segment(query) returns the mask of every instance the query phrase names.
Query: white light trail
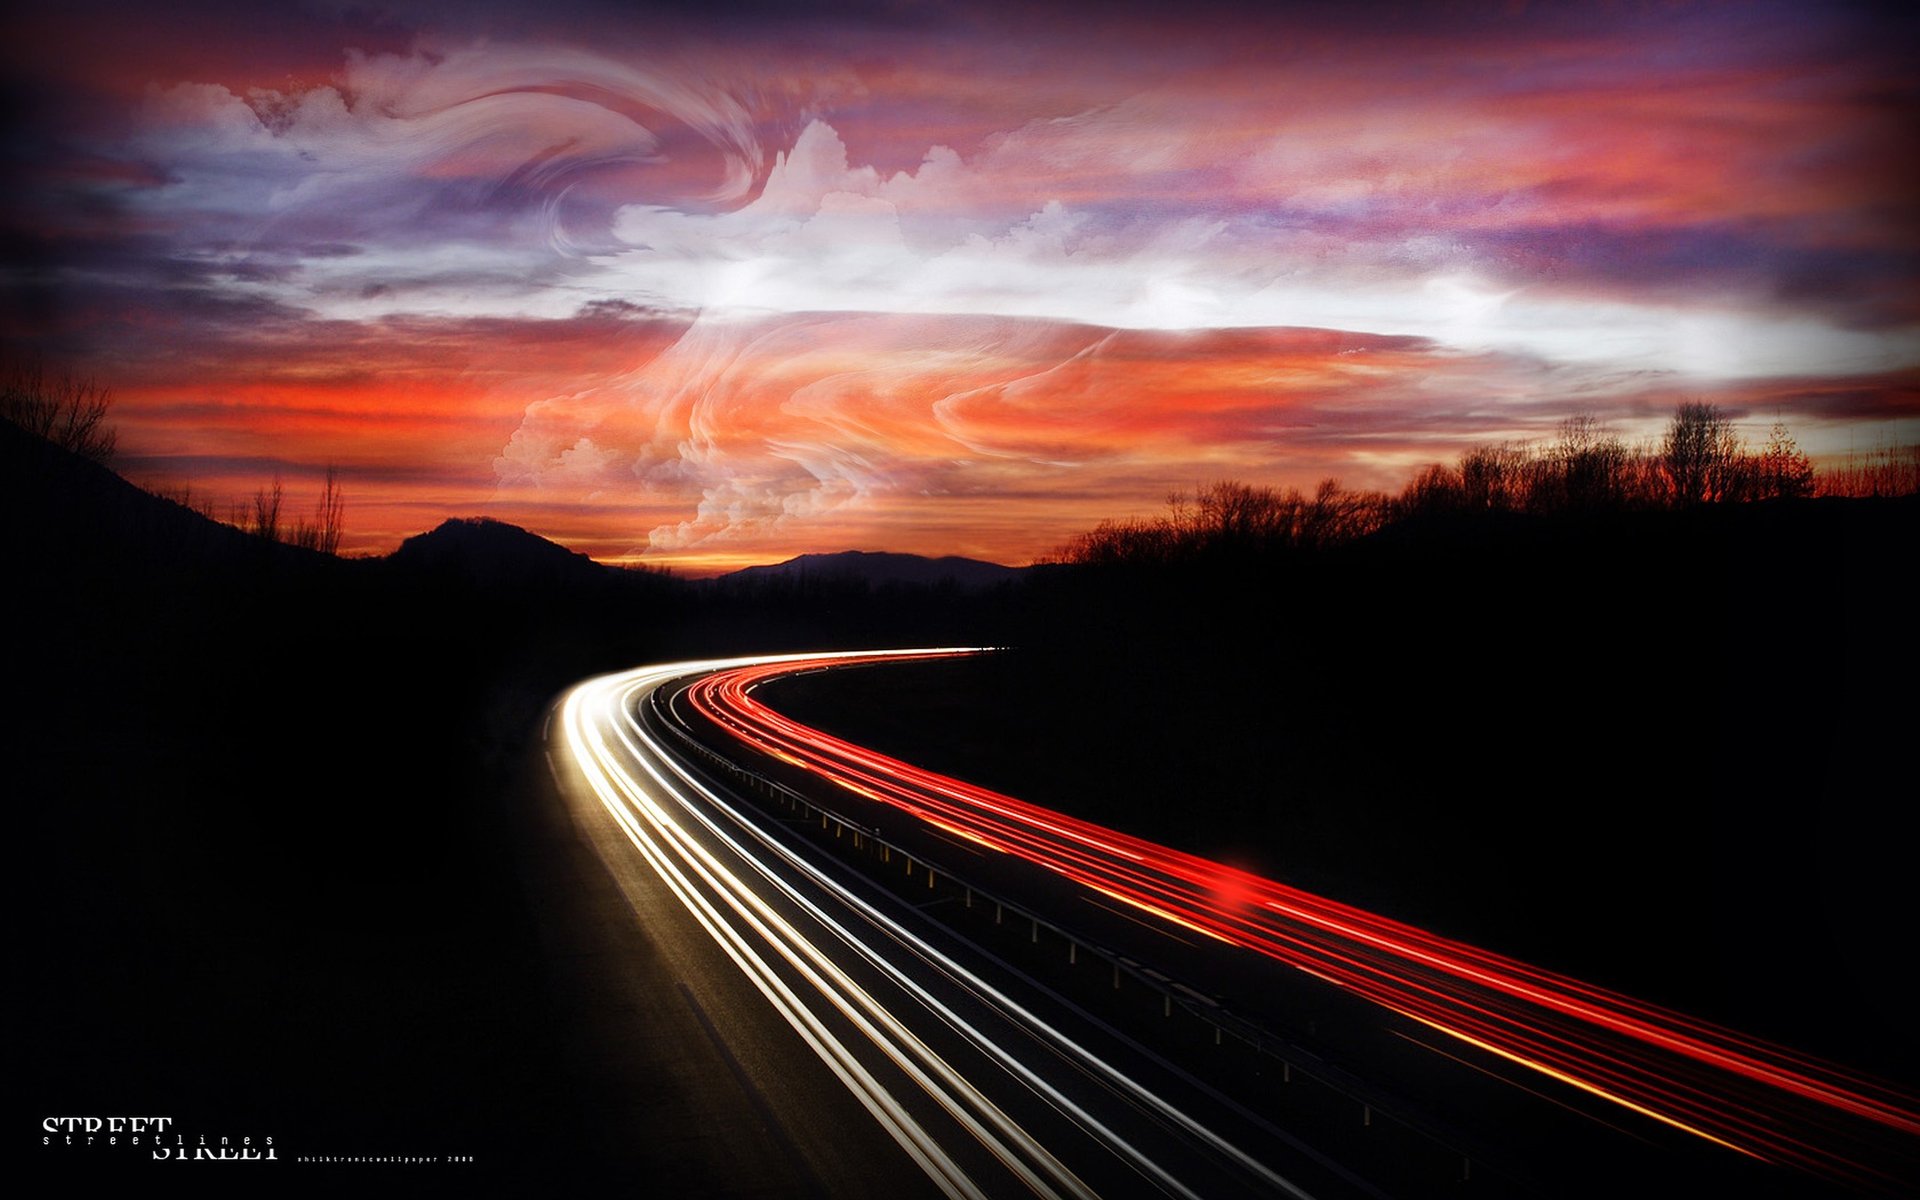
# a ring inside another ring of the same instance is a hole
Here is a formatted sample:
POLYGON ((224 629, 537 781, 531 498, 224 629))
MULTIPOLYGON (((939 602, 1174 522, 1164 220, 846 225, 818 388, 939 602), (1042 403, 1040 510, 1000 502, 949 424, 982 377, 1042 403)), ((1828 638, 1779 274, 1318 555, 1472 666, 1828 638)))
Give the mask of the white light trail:
POLYGON ((1308 1193, 1148 1089, 760 828, 751 814, 694 778, 634 716, 636 703, 658 686, 686 675, 756 663, 804 661, 810 655, 672 664, 601 677, 576 686, 562 704, 565 745, 603 807, 699 924, 881 1125, 948 1197, 981 1196, 984 1189, 874 1072, 863 1066, 858 1047, 868 1045, 1031 1192, 1039 1196, 1092 1197, 1092 1188, 907 1026, 909 1021, 929 1018, 960 1036, 1010 1077, 1167 1194, 1199 1200, 1194 1189, 1009 1048, 1004 1029, 997 1038, 938 997, 915 972, 957 983, 982 1003, 1121 1095, 1129 1106, 1197 1141, 1268 1191, 1308 1200, 1308 1193), (892 1010, 833 960, 832 954, 851 950, 909 998, 892 1010), (856 1036, 836 1034, 827 1013, 852 1026, 856 1036), (798 909, 798 922, 782 916, 777 904, 798 909))
POLYGON ((685 663, 677 668, 656 668, 589 682, 568 695, 564 723, 569 746, 595 793, 638 850, 734 962, 948 1196, 983 1198, 987 1194, 966 1174, 776 971, 759 949, 769 950, 787 963, 826 1002, 1037 1196, 1092 1198, 1092 1191, 833 963, 824 952, 756 895, 751 885, 694 840, 660 798, 689 804, 654 764, 658 747, 642 748, 624 735, 625 710, 634 696, 687 671, 685 663), (646 788, 610 751, 604 734, 611 727, 657 790, 646 788))

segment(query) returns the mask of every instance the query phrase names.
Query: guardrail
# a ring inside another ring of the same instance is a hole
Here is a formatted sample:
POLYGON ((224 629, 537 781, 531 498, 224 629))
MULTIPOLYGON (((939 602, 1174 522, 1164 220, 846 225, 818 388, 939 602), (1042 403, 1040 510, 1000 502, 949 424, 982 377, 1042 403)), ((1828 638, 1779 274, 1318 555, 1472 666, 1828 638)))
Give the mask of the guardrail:
MULTIPOLYGON (((1220 1000, 994 892, 979 887, 964 876, 887 840, 876 830, 790 786, 728 758, 703 742, 680 714, 661 698, 673 685, 665 683, 648 694, 655 727, 666 731, 710 771, 751 793, 787 807, 809 824, 817 817, 822 833, 831 829, 836 839, 850 838, 854 850, 878 853, 881 862, 889 865, 896 856, 904 860, 907 878, 920 865, 931 891, 940 877, 962 892, 964 905, 993 904, 996 925, 1004 925, 1009 916, 1030 927, 1030 942, 1038 942, 1043 929, 1067 943, 1069 963, 1076 963, 1082 951, 1111 966, 1116 991, 1128 977, 1161 995, 1163 1016, 1171 1018, 1176 1008, 1212 1026, 1215 1045, 1230 1037, 1281 1063, 1284 1082, 1291 1082, 1296 1071, 1357 1107, 1362 1125, 1372 1126, 1377 1118, 1390 1120, 1459 1161, 1458 1183, 1473 1180, 1475 1163, 1487 1164, 1492 1155, 1465 1146, 1465 1139, 1428 1115, 1411 1116, 1408 1104, 1358 1078, 1310 1050, 1234 1012, 1220 1000)), ((1512 1171, 1496 1169, 1498 1174, 1514 1177, 1512 1171)))

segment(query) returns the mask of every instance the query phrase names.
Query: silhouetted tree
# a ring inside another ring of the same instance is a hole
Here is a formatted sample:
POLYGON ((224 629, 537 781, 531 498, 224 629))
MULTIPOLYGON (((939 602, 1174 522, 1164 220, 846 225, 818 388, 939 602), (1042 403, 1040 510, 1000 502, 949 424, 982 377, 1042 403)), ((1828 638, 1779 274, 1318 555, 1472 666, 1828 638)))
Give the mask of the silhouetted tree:
POLYGON ((337 554, 344 529, 344 497, 338 483, 337 468, 329 464, 318 508, 319 544, 316 548, 329 555, 337 554))
POLYGON ((1688 401, 1679 406, 1669 424, 1662 446, 1662 460, 1675 502, 1687 505, 1730 498, 1737 490, 1740 443, 1731 421, 1714 404, 1688 401))
POLYGON ((1462 457, 1458 470, 1463 505, 1469 509, 1507 511, 1522 509, 1527 501, 1526 489, 1527 457, 1525 450, 1507 443, 1475 447, 1462 457))
POLYGON ((257 490, 253 499, 248 529, 256 536, 270 542, 278 542, 280 534, 279 524, 283 493, 282 481, 276 476, 270 489, 257 490))
POLYGON ((1056 556, 1061 561, 1086 564, 1167 564, 1205 556, 1232 557, 1329 546, 1378 530, 1387 520, 1392 504, 1384 494, 1349 491, 1330 478, 1321 482, 1310 499, 1299 491, 1225 481, 1206 485, 1190 498, 1179 492, 1168 498, 1168 515, 1152 520, 1106 521, 1069 542, 1056 556))
POLYGON ((1284 501, 1273 489, 1222 480, 1201 489, 1195 499, 1195 526, 1191 532, 1203 543, 1223 548, 1241 547, 1274 536, 1285 524, 1284 501))
POLYGON ((1106 566, 1156 564, 1174 561, 1177 542, 1174 525, 1166 521, 1118 520, 1102 520, 1094 529, 1075 536, 1053 556, 1060 562, 1106 566))
POLYGON ((1799 447, 1783 423, 1776 421, 1771 428, 1766 446, 1749 464, 1753 480, 1753 492, 1757 498, 1794 499, 1810 496, 1814 491, 1815 473, 1811 460, 1799 447))
POLYGON ((1452 468, 1436 463, 1423 468, 1403 489, 1394 506, 1396 514, 1404 516, 1460 511, 1468 507, 1460 473, 1452 468))
POLYGON ((1631 495, 1630 474, 1631 455, 1625 444, 1607 432, 1598 419, 1589 414, 1579 414, 1561 422, 1558 439, 1543 457, 1531 461, 1528 507, 1538 510, 1592 511, 1621 505, 1631 495))
POLYGON ((94 462, 105 464, 111 460, 116 446, 116 432, 105 420, 110 404, 110 390, 90 379, 83 380, 66 374, 51 378, 37 361, 30 364, 10 366, 0 387, 0 414, 26 431, 94 462))
POLYGON ((1909 443, 1904 445, 1882 444, 1863 454, 1850 451, 1844 461, 1830 464, 1820 470, 1814 484, 1815 494, 1830 497, 1888 497, 1920 494, 1920 444, 1909 443))
POLYGON ((1351 541, 1377 531, 1385 523, 1388 512, 1387 496, 1379 493, 1353 491, 1341 487, 1336 479, 1329 478, 1321 481, 1310 504, 1305 508, 1305 519, 1296 533, 1295 544, 1310 547, 1324 547, 1351 541))
POLYGON ((337 554, 344 527, 344 505, 342 493, 339 487, 336 468, 329 464, 321 496, 316 507, 315 519, 310 523, 305 520, 297 522, 289 540, 293 545, 327 554, 337 554))

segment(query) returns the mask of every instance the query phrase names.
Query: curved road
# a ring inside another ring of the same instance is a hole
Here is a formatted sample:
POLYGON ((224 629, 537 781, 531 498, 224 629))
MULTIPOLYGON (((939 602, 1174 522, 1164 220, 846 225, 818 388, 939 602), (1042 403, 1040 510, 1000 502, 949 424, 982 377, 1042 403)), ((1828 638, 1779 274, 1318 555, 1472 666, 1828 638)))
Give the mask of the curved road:
POLYGON ((819 1084, 849 1091, 873 1119, 871 1130, 847 1130, 848 1139, 881 1139, 914 1161, 934 1191, 950 1197, 1237 1196, 1341 1197, 1381 1195, 1377 1190, 930 918, 913 904, 837 865, 803 836, 735 796, 689 761, 645 715, 653 692, 690 675, 737 667, 805 661, 797 658, 673 664, 583 682, 563 699, 556 742, 577 770, 578 787, 622 830, 630 850, 665 882, 690 917, 810 1049, 822 1067, 819 1084))
MULTIPOLYGON (((950 863, 981 859, 981 879, 1005 878, 1008 865, 1052 875, 1067 891, 1021 893, 1085 916, 1076 900, 1178 942, 1160 961, 1204 980, 1223 953, 1278 964, 1385 1010, 1399 1038, 1485 1077, 1531 1076, 1591 1107, 1597 1102, 1751 1159, 1784 1163, 1870 1190, 1901 1187, 1920 1127, 1911 1099, 1817 1061, 1428 933, 901 763, 788 720, 750 695, 757 685, 785 673, 905 657, 897 652, 674 664, 592 680, 571 692, 562 705, 563 742, 584 787, 697 924, 875 1122, 875 1128, 945 1196, 1240 1195, 1343 1196, 1383 1192, 982 946, 818 846, 817 841, 701 768, 684 747, 699 721, 724 734, 721 758, 762 758, 837 795, 833 814, 914 826, 913 853, 950 863)), ((1167 990, 1207 1003, 1203 995, 1147 969, 1167 990)))

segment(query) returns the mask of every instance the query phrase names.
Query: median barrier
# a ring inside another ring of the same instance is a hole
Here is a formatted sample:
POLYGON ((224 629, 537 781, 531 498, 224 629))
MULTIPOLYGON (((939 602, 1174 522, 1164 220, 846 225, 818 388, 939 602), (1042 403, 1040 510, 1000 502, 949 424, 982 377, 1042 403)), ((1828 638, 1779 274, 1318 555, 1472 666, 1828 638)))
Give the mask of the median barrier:
MULTIPOLYGON (((1213 1044, 1222 1046, 1228 1034, 1255 1053, 1280 1062, 1283 1082, 1291 1085, 1295 1069, 1346 1102, 1361 1105, 1363 1127, 1373 1127, 1375 1112, 1461 1162, 1460 1183, 1470 1179, 1472 1161, 1484 1157, 1442 1127, 1444 1123, 1427 1116, 1414 1116, 1392 1098, 1310 1050, 1230 1010, 1221 1000, 1050 921, 940 864, 921 858, 931 890, 935 885, 935 870, 963 893, 965 907, 972 908, 975 894, 994 904, 996 926, 1010 912, 1030 923, 1030 943, 1037 943, 1042 923, 1068 942, 1070 964, 1076 963, 1080 946, 1112 967, 1114 990, 1120 989, 1125 975, 1161 996, 1163 1014, 1171 1018, 1175 1006, 1213 1028, 1213 1044)), ((671 685, 663 685, 650 692, 646 701, 656 727, 667 731, 691 756, 689 765, 699 765, 717 777, 796 811, 800 823, 810 829, 817 814, 823 832, 832 823, 837 841, 841 830, 853 831, 853 848, 870 854, 876 850, 883 865, 897 852, 906 860, 906 875, 911 876, 915 857, 884 837, 877 826, 866 825, 844 812, 824 806, 789 785, 740 764, 707 745, 664 697, 671 685)))

